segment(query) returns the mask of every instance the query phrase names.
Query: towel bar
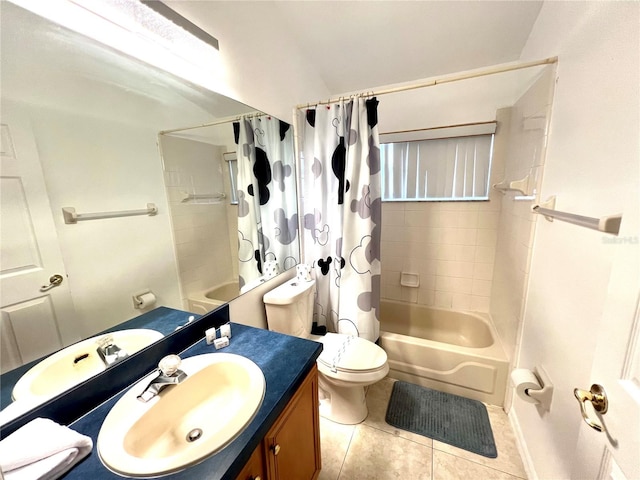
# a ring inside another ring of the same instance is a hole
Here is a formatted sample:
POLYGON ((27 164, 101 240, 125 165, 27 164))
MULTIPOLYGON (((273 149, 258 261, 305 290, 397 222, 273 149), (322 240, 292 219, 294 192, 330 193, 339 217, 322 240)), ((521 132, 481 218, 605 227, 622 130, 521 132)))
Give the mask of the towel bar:
POLYGON ((597 218, 584 216, 560 211, 554 209, 555 205, 555 195, 543 204, 532 206, 532 211, 542 215, 549 221, 558 220, 603 232, 618 236, 622 217, 622 214, 611 215, 597 218))
POLYGON ((133 210, 119 211, 78 214, 74 207, 64 207, 62 208, 65 224, 74 224, 80 221, 88 220, 112 218, 129 216, 146 215, 152 216, 157 214, 158 210, 157 206, 153 203, 148 203, 146 209, 133 210))

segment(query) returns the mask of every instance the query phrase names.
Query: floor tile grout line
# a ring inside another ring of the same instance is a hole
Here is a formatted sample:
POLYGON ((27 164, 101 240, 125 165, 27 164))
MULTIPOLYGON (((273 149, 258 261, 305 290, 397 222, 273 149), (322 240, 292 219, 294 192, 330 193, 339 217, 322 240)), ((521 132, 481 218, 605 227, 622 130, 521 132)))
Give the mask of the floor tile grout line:
POLYGON ((357 424, 353 429, 350 436, 349 440, 340 468, 338 472, 338 477, 337 475, 336 480, 339 480, 342 473, 343 467, 350 449, 354 434, 357 427, 357 424))
MULTIPOLYGON (((498 472, 506 474, 510 476, 518 479, 527 480, 526 477, 522 477, 522 476, 517 474, 511 473, 507 471, 501 470, 497 468, 471 460, 467 458, 460 456, 441 450, 436 450, 439 452, 448 455, 450 455, 475 464, 481 467, 489 469, 498 472)), ((434 451, 435 454, 435 448, 434 451)))
MULTIPOLYGON (((478 465, 489 468, 496 471, 510 475, 514 477, 527 479, 519 474, 516 474, 489 464, 486 464, 474 459, 463 456, 441 448, 436 448, 434 440, 434 446, 432 447, 434 451, 436 450, 439 452, 449 455, 454 456, 478 465)), ((439 442, 450 446, 456 448, 460 448, 447 444, 444 442, 439 441, 439 442)), ((473 452, 468 452, 476 455, 480 455, 473 452)), ((483 457, 486 458, 491 458, 489 457, 483 457)))
MULTIPOLYGON (((431 445, 427 445, 405 437, 400 436, 372 425, 361 423, 360 425, 374 429, 392 436, 400 438, 424 447, 431 448, 432 452, 432 460, 434 459, 434 450, 466 460, 478 465, 492 469, 492 470, 507 474, 519 478, 527 478, 520 475, 521 474, 515 474, 509 471, 501 469, 500 468, 482 463, 476 460, 465 457, 440 448, 436 448, 436 440, 432 439, 429 437, 424 437, 432 440, 431 445)), ((451 446, 458 449, 460 447, 451 446)), ((440 442, 447 445, 446 442, 440 442)), ((475 452, 469 452, 473 454, 475 452)))
MULTIPOLYGON (((394 434, 394 433, 375 426, 364 423, 359 424, 379 431, 390 435, 394 437, 400 438, 416 444, 422 446, 427 447, 433 449, 433 441, 434 440, 429 437, 423 437, 432 440, 432 441, 431 445, 426 445, 423 443, 418 442, 414 440, 394 434)), ((414 433, 412 432, 406 431, 409 433, 414 433)), ((419 434, 415 434, 413 435, 417 435, 419 434)))
MULTIPOLYGON (((490 469, 490 470, 506 474, 515 478, 526 480, 526 473, 524 477, 520 473, 516 474, 498 467, 485 464, 477 460, 471 459, 436 447, 436 440, 432 439, 429 437, 425 437, 431 439, 431 446, 416 441, 393 433, 373 425, 363 423, 360 424, 389 435, 403 439, 424 447, 431 448, 431 456, 432 460, 431 473, 431 479, 433 480, 435 476, 435 450, 470 462, 482 467, 490 469)), ((490 406, 504 411, 503 407, 486 404, 483 402, 488 411, 490 406)), ((368 387, 364 398, 368 398, 371 391, 368 387)), ((491 420, 491 415, 489 419, 491 424, 492 432, 495 432, 494 426, 491 420)), ((480 455, 473 452, 468 452, 472 454, 477 455, 480 455)), ((440 442, 447 445, 446 442, 440 442)))
POLYGON ((435 455, 433 445, 433 440, 432 438, 431 457, 431 474, 430 476, 431 480, 434 480, 435 476, 435 455))

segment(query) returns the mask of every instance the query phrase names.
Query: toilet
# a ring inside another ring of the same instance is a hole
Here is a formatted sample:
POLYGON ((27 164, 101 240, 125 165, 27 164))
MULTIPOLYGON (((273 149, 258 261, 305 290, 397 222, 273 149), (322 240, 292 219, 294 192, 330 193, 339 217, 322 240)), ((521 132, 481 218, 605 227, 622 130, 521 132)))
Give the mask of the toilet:
POLYGON ((315 285, 315 281, 301 281, 295 278, 266 293, 263 297, 267 315, 268 330, 317 341, 323 344, 323 351, 317 360, 319 377, 320 415, 328 419, 343 424, 356 424, 362 422, 368 414, 365 398, 365 387, 377 382, 385 377, 389 370, 386 352, 376 344, 365 339, 344 334, 328 333, 324 336, 311 335, 315 285))

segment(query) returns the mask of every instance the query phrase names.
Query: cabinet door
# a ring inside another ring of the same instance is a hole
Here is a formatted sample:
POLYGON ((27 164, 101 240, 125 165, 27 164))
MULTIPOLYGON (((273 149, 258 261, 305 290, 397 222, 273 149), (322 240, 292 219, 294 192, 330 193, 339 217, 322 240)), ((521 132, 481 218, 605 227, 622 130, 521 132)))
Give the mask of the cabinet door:
POLYGON ((264 465, 264 459, 261 446, 258 446, 241 472, 236 478, 239 480, 266 480, 264 465))
POLYGON ((313 369, 264 440, 266 462, 270 480, 311 480, 317 478, 321 469, 319 427, 318 394, 318 379, 317 366, 313 369))

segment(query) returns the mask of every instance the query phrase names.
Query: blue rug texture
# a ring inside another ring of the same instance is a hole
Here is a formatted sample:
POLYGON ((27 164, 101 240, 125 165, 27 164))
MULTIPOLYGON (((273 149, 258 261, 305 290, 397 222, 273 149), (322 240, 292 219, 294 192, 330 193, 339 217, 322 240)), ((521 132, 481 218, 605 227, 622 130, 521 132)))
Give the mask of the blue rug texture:
POLYGON ((438 391, 398 380, 394 385, 386 415, 386 422, 392 426, 446 443, 489 458, 497 458, 497 452, 491 427, 485 405, 478 401, 438 391))

